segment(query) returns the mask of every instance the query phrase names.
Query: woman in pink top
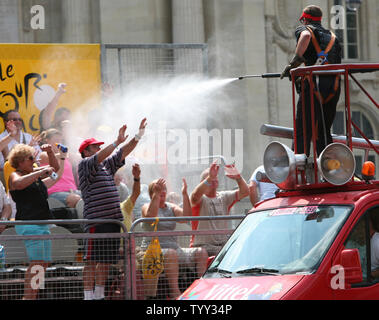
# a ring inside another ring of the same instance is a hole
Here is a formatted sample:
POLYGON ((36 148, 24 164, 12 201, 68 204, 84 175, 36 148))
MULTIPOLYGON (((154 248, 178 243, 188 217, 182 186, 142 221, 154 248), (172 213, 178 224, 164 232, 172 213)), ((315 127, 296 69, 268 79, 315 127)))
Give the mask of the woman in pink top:
MULTIPOLYGON (((75 208, 76 204, 81 198, 81 193, 77 188, 73 172, 73 168, 71 160, 68 155, 68 152, 63 152, 57 148, 57 144, 61 143, 63 139, 62 133, 58 130, 54 128, 41 132, 41 143, 47 143, 52 146, 59 163, 60 167, 59 171, 57 173, 58 177, 54 185, 49 188, 48 191, 49 196, 57 199, 64 203, 68 207, 75 208)), ((48 159, 47 154, 43 152, 40 157, 40 164, 43 165, 48 159)))

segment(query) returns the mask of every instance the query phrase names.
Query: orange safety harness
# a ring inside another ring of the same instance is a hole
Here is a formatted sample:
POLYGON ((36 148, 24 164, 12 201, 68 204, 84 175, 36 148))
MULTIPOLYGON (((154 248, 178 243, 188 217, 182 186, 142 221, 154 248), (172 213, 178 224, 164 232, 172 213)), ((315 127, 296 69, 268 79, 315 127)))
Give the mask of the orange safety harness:
MULTIPOLYGON (((318 59, 316 61, 315 65, 322 65, 329 64, 328 58, 328 54, 329 52, 332 48, 335 42, 336 37, 334 33, 332 31, 331 34, 331 39, 328 44, 324 51, 322 50, 314 34, 313 30, 309 27, 307 27, 307 29, 311 34, 312 39, 312 43, 316 51, 318 59)), ((327 98, 323 100, 323 98, 319 92, 315 89, 315 95, 317 95, 323 104, 324 104, 330 101, 334 96, 339 86, 339 81, 340 77, 341 76, 337 75, 335 81, 334 88, 334 92, 331 92, 327 98)), ((308 81, 310 80, 308 75, 308 81)))

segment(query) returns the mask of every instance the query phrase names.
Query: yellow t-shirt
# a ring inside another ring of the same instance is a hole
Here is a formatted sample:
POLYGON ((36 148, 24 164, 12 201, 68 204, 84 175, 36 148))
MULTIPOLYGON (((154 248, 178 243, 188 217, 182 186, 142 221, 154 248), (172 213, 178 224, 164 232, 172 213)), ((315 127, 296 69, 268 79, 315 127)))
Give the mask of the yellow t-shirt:
POLYGON ((129 196, 125 201, 121 202, 120 207, 121 205, 121 210, 124 217, 124 221, 123 221, 128 231, 130 230, 132 223, 132 213, 134 206, 134 205, 129 196))
POLYGON ((8 192, 9 188, 8 181, 11 173, 17 170, 11 166, 8 160, 4 164, 3 173, 4 171, 5 188, 6 192, 8 192))

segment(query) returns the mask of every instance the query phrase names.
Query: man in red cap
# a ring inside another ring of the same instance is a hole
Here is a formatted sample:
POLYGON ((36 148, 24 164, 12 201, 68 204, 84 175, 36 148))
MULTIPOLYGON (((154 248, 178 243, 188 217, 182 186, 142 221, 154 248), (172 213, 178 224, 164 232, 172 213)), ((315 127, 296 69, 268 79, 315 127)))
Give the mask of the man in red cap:
MULTIPOLYGON (((330 64, 337 64, 341 63, 341 47, 337 38, 330 30, 323 28, 321 24, 322 16, 322 11, 320 7, 313 5, 308 5, 303 11, 300 21, 302 24, 296 28, 295 35, 297 40, 297 44, 294 56, 289 65, 287 65, 281 75, 281 79, 290 75, 290 70, 299 67, 303 62, 306 66, 330 64)), ((322 75, 313 77, 314 87, 314 101, 315 125, 317 132, 316 148, 318 156, 327 145, 333 142, 330 131, 336 112, 336 108, 340 94, 340 79, 338 75, 322 75)), ((310 77, 306 77, 304 84, 304 94, 305 114, 303 115, 302 108, 302 96, 300 94, 297 106, 296 123, 296 139, 297 153, 300 154, 304 153, 309 155, 310 149, 310 143, 312 135, 311 118, 311 106, 310 77), (305 118, 305 138, 303 130, 303 117, 305 118)))
MULTIPOLYGON (((87 139, 82 142, 79 148, 82 158, 78 166, 79 185, 84 203, 83 215, 85 219, 114 219, 122 221, 124 219, 120 207, 120 198, 114 180, 114 175, 118 169, 124 165, 126 156, 132 152, 138 143, 144 133, 146 125, 146 117, 140 122, 139 133, 135 137, 121 147, 113 154, 114 150, 120 145, 125 142, 127 138, 125 124, 120 128, 117 139, 103 149, 99 147, 105 143, 92 138, 87 139)), ((104 299, 104 289, 110 264, 118 263, 119 255, 120 238, 110 238, 108 239, 88 239, 86 249, 86 264, 83 272, 84 292, 84 300, 99 299, 104 299)), ((104 224, 99 224, 91 223, 84 226, 87 233, 116 233, 120 232, 120 226, 114 223, 104 224)))

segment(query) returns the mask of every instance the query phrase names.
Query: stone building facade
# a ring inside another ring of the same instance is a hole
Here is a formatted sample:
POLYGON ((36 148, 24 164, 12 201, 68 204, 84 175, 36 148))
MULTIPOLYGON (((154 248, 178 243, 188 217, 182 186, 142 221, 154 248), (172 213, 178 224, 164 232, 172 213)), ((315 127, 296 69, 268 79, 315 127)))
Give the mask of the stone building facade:
MULTIPOLYGON (((86 43, 119 44, 194 43, 206 43, 208 47, 208 73, 209 77, 228 78, 248 74, 259 74, 269 72, 280 72, 293 56, 295 46, 294 33, 302 8, 311 3, 320 5, 324 12, 323 25, 329 28, 334 20, 333 5, 347 6, 346 0, 159 0, 2 0, 0 4, 0 43, 86 43), (33 30, 30 25, 31 7, 37 4, 43 6, 45 13, 45 28, 41 30, 33 30)), ((272 138, 259 135, 260 124, 267 123, 292 127, 291 87, 288 80, 270 79, 250 79, 232 83, 227 89, 229 107, 233 110, 233 114, 220 112, 209 117, 208 128, 242 128, 244 133, 243 146, 244 159, 243 174, 247 179, 256 167, 261 164, 263 152, 267 144, 272 138)), ((375 0, 362 0, 359 8, 352 16, 351 11, 345 12, 350 24, 338 34, 344 34, 346 51, 344 62, 379 62, 379 2, 375 0)), ((351 102, 355 118, 369 131, 372 138, 379 139, 379 110, 352 84, 351 102)), ((379 100, 379 74, 377 72, 357 76, 377 101, 379 100)), ((343 113, 344 99, 340 97, 337 130, 343 130, 343 113)), ((378 165, 379 157, 374 157, 378 165)), ((291 141, 282 141, 290 145, 291 141)))

